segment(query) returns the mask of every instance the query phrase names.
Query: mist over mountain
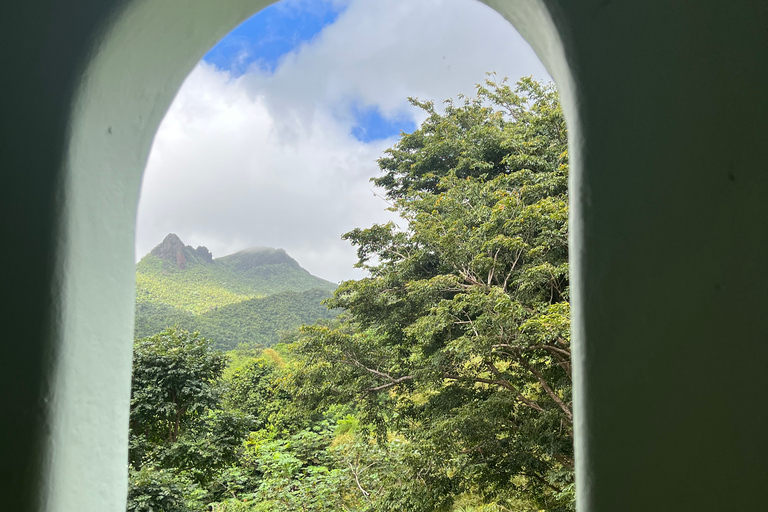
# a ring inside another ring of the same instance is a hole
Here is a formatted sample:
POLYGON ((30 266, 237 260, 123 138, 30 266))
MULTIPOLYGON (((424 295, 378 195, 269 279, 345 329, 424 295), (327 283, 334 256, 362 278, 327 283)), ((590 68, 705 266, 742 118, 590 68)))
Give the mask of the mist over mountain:
POLYGON ((268 346, 278 342, 280 332, 323 318, 332 318, 337 315, 319 303, 330 296, 337 285, 311 274, 282 249, 262 247, 250 248, 215 259, 206 247, 185 245, 177 235, 171 233, 137 263, 136 314, 135 337, 145 337, 174 325, 192 331, 196 330, 223 349, 233 348, 242 343, 257 343, 268 346))

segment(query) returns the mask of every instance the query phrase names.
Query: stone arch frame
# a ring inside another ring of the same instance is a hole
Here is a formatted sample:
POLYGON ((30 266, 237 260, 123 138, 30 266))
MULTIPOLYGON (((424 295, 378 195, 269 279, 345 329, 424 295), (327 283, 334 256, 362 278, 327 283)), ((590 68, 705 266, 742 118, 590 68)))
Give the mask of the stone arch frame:
MULTIPOLYGON (((768 357, 765 286, 768 269, 760 260, 768 250, 768 212, 763 206, 768 189, 762 145, 768 138, 768 3, 751 1, 585 0, 485 0, 512 23, 532 45, 562 90, 570 132, 576 444, 579 512, 760 510, 764 505, 761 490, 768 475, 768 448, 758 440, 768 417, 762 405, 768 390, 763 367, 768 357)), ((0 346, 0 398, 5 415, 0 424, 0 483, 7 506, 16 511, 117 511, 123 509, 133 290, 133 221, 142 170, 155 128, 187 71, 213 42, 270 0, 41 0, 37 2, 8 1, 0 5, 0 52, 24 77, 0 76, 3 91, 0 146, 8 192, 0 202, 2 236, 9 249, 0 256, 4 285, 1 290, 6 338, 24 342, 0 346)))

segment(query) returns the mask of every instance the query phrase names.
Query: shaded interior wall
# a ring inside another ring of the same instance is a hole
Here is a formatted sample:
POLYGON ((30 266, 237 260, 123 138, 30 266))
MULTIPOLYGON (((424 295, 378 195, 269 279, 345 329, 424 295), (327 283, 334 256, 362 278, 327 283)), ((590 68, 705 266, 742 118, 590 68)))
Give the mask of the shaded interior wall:
POLYGON ((577 84, 581 145, 578 171, 572 183, 573 258, 577 379, 577 497, 582 511, 765 510, 761 489, 768 476, 768 448, 760 438, 766 424, 768 337, 766 284, 768 245, 768 166, 763 149, 768 131, 768 3, 745 1, 625 1, 563 2, 563 20, 567 20, 569 61, 577 84))
MULTIPOLYGON (((578 487, 580 511, 761 510, 761 486, 768 475, 768 450, 761 441, 766 391, 763 363, 768 357, 765 286, 768 271, 762 261, 768 245, 768 211, 762 204, 768 193, 768 175, 761 148, 768 135, 768 5, 751 1, 583 0, 488 0, 488 4, 509 18, 534 47, 563 92, 571 136, 572 180, 572 238, 578 487)), ((126 486, 127 422, 133 313, 133 228, 141 174, 156 127, 187 72, 215 41, 270 0, 70 0, 25 2, 9 0, 0 4, 1 91, 0 148, 4 194, 0 203, 2 342, 0 346, 0 481, 5 509, 16 511, 123 511, 126 486)))
POLYGON ((41 502, 40 481, 51 455, 46 448, 50 427, 53 367, 62 333, 59 328, 60 283, 56 277, 56 243, 58 238, 60 186, 66 151, 66 137, 72 111, 72 99, 79 75, 87 60, 86 51, 99 25, 117 6, 118 2, 62 2, 41 0, 37 2, 0 2, 0 60, 4 69, 0 74, 0 167, 2 178, 2 198, 0 202, 0 238, 4 247, 0 259, 0 312, 3 335, 0 344, 0 482, 5 507, 9 510, 38 510, 41 502))

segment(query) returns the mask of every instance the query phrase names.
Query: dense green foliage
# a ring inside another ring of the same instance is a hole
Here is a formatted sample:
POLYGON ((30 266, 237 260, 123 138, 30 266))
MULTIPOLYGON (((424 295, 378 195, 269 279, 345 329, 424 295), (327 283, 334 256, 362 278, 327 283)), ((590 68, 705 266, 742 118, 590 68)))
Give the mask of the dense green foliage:
POLYGON ((331 295, 327 289, 312 289, 303 292, 285 291, 261 298, 246 299, 241 302, 219 307, 198 315, 183 312, 169 306, 145 302, 137 304, 135 334, 139 337, 147 336, 171 326, 178 326, 191 331, 196 331, 213 340, 218 348, 233 348, 241 344, 272 345, 278 342, 280 333, 304 324, 310 324, 319 319, 331 318, 336 315, 320 303, 331 295))
MULTIPOLYGON (((344 405, 308 411, 296 397, 295 377, 298 363, 285 344, 266 349, 243 348, 229 352, 229 368, 221 372, 224 355, 212 349, 210 342, 187 332, 174 329, 137 341, 134 368, 129 475, 130 479, 128 512, 196 512, 206 510, 237 512, 306 512, 371 511, 388 488, 408 488, 413 478, 408 461, 419 457, 418 448, 394 433, 379 444, 369 435, 370 429, 360 424, 353 407, 344 405), (174 427, 178 411, 183 410, 177 434, 174 427)), ((476 496, 461 496, 463 507, 454 510, 500 512, 498 507, 470 508, 478 504, 476 496)))
POLYGON ((418 485, 390 489, 378 510, 447 510, 456 494, 469 491, 500 502, 522 498, 550 511, 573 508, 573 464, 568 287, 567 164, 565 125, 555 90, 524 78, 515 88, 492 82, 479 89, 478 97, 438 113, 431 103, 418 103, 430 116, 417 132, 405 136, 379 163, 386 174, 379 180, 408 227, 399 230, 393 223, 354 230, 344 236, 358 247, 359 265, 370 271, 371 277, 342 284, 329 304, 348 313, 341 325, 305 327, 297 349, 306 362, 299 376, 305 398, 312 404, 355 403, 365 412, 364 421, 376 425, 380 436, 397 430, 421 450, 412 472, 422 476, 418 485))
POLYGON ((371 277, 343 283, 326 303, 343 314, 283 335, 282 342, 267 350, 245 345, 230 353, 226 369, 223 356, 198 336, 174 329, 137 342, 131 422, 131 510, 213 511, 496 512, 570 511, 574 509, 573 436, 570 367, 566 130, 557 95, 553 88, 525 78, 514 87, 488 80, 475 97, 438 111, 432 103, 412 101, 429 115, 417 131, 405 135, 379 162, 384 175, 376 179, 403 220, 401 228, 392 223, 354 230, 344 236, 358 248, 359 266, 368 270, 371 277))
POLYGON ((174 234, 170 236, 137 264, 137 281, 135 337, 146 337, 172 326, 178 326, 190 331, 196 331, 213 340, 218 348, 232 348, 244 343, 271 345, 278 341, 279 333, 322 318, 331 318, 335 315, 319 303, 330 296, 336 285, 309 274, 282 250, 263 248, 243 251, 217 259, 203 257, 200 252, 182 244, 174 234), (175 241, 177 246, 168 246, 175 241))
POLYGON ((209 340, 179 329, 169 329, 151 337, 137 340, 134 349, 130 421, 129 463, 130 467, 129 511, 142 512, 156 510, 183 511, 222 495, 227 487, 221 480, 221 470, 235 462, 241 445, 249 430, 250 418, 235 411, 226 411, 221 408, 222 394, 220 380, 227 360, 224 354, 212 350, 209 340))

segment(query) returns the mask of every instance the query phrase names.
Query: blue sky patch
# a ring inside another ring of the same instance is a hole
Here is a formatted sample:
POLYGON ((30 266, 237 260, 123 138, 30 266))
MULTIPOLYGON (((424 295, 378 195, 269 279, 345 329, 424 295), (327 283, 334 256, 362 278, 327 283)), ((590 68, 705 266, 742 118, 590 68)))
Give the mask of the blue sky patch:
MULTIPOLYGON (((279 64, 282 57, 297 49, 301 45, 309 42, 326 27, 334 23, 344 11, 347 2, 340 0, 282 0, 262 10, 236 28, 225 37, 204 56, 203 60, 236 77, 242 76, 255 64, 261 70, 273 73, 279 64)), ((385 117, 376 105, 353 104, 351 111, 353 122, 351 133, 357 140, 366 143, 399 135, 401 131, 410 132, 416 129, 415 122, 406 116, 385 117)))
POLYGON ((273 73, 280 58, 314 37, 325 27, 335 22, 344 9, 338 2, 334 3, 330 0, 283 0, 264 9, 243 23, 225 37, 204 56, 203 60, 223 70, 229 70, 235 77, 245 73, 252 64, 258 63, 259 67, 273 73))
POLYGON ((385 118, 377 106, 367 106, 363 108, 355 107, 353 111, 355 122, 351 130, 351 134, 359 141, 366 143, 387 138, 393 136, 400 135, 401 131, 407 132, 411 132, 415 130, 416 126, 413 120, 403 116, 399 116, 394 118, 385 118))

